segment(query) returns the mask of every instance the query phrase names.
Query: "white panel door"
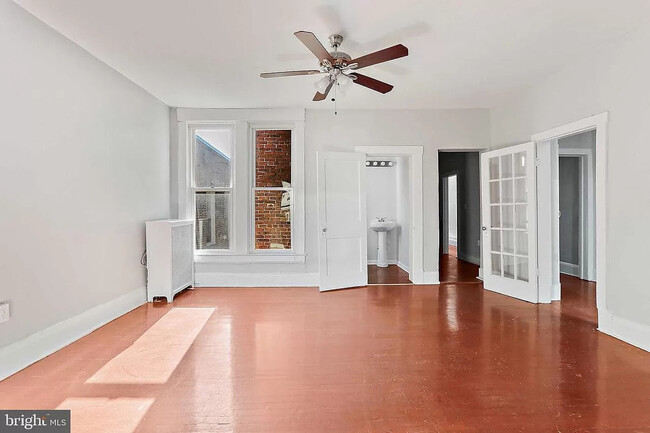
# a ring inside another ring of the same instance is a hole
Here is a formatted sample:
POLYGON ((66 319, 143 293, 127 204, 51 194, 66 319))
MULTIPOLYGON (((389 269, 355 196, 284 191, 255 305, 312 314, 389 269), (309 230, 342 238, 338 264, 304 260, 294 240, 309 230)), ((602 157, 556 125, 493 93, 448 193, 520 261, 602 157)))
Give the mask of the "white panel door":
POLYGON ((365 153, 319 152, 317 156, 318 162, 318 192, 320 291, 367 285, 367 250, 365 166, 365 153))
POLYGON ((536 183, 535 150, 534 143, 523 144, 483 153, 481 157, 481 205, 482 211, 484 287, 489 290, 534 303, 538 303, 536 200, 536 183))

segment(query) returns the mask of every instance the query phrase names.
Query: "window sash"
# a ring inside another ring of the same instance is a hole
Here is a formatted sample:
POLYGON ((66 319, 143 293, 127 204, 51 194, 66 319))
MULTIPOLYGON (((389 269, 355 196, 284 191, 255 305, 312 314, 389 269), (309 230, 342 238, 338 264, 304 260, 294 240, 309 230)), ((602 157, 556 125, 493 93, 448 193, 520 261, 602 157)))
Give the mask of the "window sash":
POLYGON ((287 125, 279 125, 257 125, 251 128, 250 141, 251 156, 250 161, 250 177, 251 181, 250 196, 249 249, 250 254, 268 255, 294 254, 296 249, 295 226, 294 184, 296 176, 296 167, 294 159, 295 155, 294 149, 295 145, 295 127, 287 125), (290 217, 291 227, 291 249, 260 249, 256 248, 255 196, 257 191, 276 191, 289 192, 291 195, 290 217), (290 153, 291 181, 291 187, 265 187, 257 186, 257 143, 256 139, 258 131, 290 131, 291 135, 290 153))
POLYGON ((190 172, 189 174, 191 197, 191 210, 194 221, 196 222, 197 212, 196 206, 197 194, 203 192, 228 193, 229 195, 227 216, 228 214, 228 249, 198 249, 196 242, 197 234, 199 230, 198 224, 195 223, 194 244, 194 253, 202 254, 207 252, 224 253, 233 253, 235 250, 234 224, 235 218, 235 167, 236 163, 235 148, 235 124, 231 123, 218 123, 210 122, 190 125, 188 129, 188 136, 190 144, 189 161, 190 172), (230 171, 229 175, 230 181, 230 186, 208 187, 200 187, 196 186, 196 160, 197 146, 196 133, 200 130, 230 130, 230 171))

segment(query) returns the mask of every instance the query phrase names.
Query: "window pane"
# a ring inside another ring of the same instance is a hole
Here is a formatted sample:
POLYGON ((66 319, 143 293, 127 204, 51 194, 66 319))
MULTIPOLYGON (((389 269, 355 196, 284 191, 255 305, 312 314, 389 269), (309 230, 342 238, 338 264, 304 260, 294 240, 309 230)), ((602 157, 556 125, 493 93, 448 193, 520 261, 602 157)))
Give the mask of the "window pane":
POLYGON ((501 252, 501 232, 498 230, 491 230, 491 251, 496 252, 501 252))
POLYGON ((491 211, 491 227, 497 228, 501 227, 500 209, 500 205, 495 205, 497 206, 492 206, 490 207, 491 211))
POLYGON ((515 227, 519 229, 527 229, 527 205, 523 204, 524 205, 515 205, 515 227))
POLYGON ((512 256, 507 255, 503 255, 503 275, 505 278, 514 279, 515 277, 515 270, 514 257, 512 256))
POLYGON ((526 178, 520 178, 515 180, 515 202, 520 203, 527 203, 527 197, 526 178))
POLYGON ((528 256, 528 232, 516 231, 516 254, 524 256, 528 256))
POLYGON ((494 182, 490 182, 490 203, 492 204, 496 204, 500 203, 499 185, 499 181, 492 181, 494 182))
POLYGON ((195 154, 195 186, 200 187, 231 187, 231 171, 232 129, 228 128, 222 128, 220 129, 207 129, 203 130, 199 129, 194 131, 195 154))
POLYGON ((491 256, 491 273, 494 275, 500 276, 502 275, 501 268, 501 254, 496 254, 492 253, 491 256))
POLYGON ((257 130, 255 137, 255 160, 256 164, 255 173, 255 187, 290 187, 291 179, 291 130, 257 130))
POLYGON ((527 258, 518 257, 516 258, 517 262, 517 279, 523 281, 529 281, 529 263, 527 258))
POLYGON ((195 219, 196 240, 196 249, 230 249, 229 228, 230 192, 195 192, 196 220, 195 219))
POLYGON ((515 155, 514 161, 515 171, 515 176, 526 176, 526 169, 527 165, 526 156, 526 152, 520 152, 516 154, 515 155))
POLYGON ((498 157, 494 157, 489 159, 489 167, 490 179, 493 180, 499 179, 499 159, 498 157))
POLYGON ((255 249, 259 250, 278 249, 291 249, 291 191, 279 191, 257 190, 255 193, 255 249))
POLYGON ((501 178, 503 179, 508 178, 512 178, 513 176, 513 165, 512 154, 507 154, 509 155, 505 155, 501 156, 501 178))
POLYGON ((501 183, 502 188, 501 195, 501 202, 504 203, 512 203, 514 198, 513 187, 513 181, 511 180, 505 180, 501 181, 501 183))
POLYGON ((502 244, 503 252, 514 254, 515 250, 515 248, 514 243, 515 245, 514 236, 514 231, 512 230, 506 230, 502 231, 502 244))
POLYGON ((502 227, 507 228, 514 228, 514 221, 513 210, 514 206, 512 205, 502 205, 502 227))

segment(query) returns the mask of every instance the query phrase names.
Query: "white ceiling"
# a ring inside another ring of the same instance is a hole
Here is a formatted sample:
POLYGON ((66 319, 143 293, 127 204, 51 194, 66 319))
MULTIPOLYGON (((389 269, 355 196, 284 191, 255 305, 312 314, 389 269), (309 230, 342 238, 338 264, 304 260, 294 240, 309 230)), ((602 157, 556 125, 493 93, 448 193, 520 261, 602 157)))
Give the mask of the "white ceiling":
POLYGON ((344 1, 268 0, 15 0, 18 4, 169 105, 187 107, 290 107, 329 108, 330 102, 312 102, 316 77, 307 76, 270 79, 259 78, 259 72, 315 68, 318 62, 292 34, 298 30, 313 31, 325 45, 328 34, 339 32, 346 38, 341 49, 355 57, 398 43, 407 45, 410 56, 386 64, 368 67, 362 73, 396 85, 391 93, 382 95, 359 86, 352 86, 346 96, 338 99, 341 108, 437 108, 488 107, 497 96, 529 85, 560 69, 577 55, 584 54, 642 24, 650 18, 650 0, 348 0, 344 1))

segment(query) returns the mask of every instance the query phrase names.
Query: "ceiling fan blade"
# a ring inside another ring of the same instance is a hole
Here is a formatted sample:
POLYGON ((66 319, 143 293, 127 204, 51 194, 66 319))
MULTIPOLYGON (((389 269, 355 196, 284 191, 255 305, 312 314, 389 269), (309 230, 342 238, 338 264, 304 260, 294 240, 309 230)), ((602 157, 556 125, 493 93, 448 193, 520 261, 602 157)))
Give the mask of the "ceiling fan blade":
POLYGON ((313 99, 313 101, 320 101, 325 100, 327 96, 334 84, 334 81, 331 81, 327 88, 325 89, 325 93, 323 94, 319 92, 316 93, 313 99))
POLYGON ((261 73, 259 77, 266 78, 285 77, 290 76, 311 75, 320 74, 323 72, 319 70, 299 70, 295 71, 287 71, 277 72, 261 73))
POLYGON ((392 60, 403 57, 408 55, 408 48, 401 44, 393 46, 352 60, 348 63, 358 63, 357 69, 392 60))
POLYGON ((358 84, 381 93, 384 94, 390 92, 393 88, 393 86, 384 82, 375 79, 355 72, 352 74, 357 77, 354 81, 354 83, 358 84))
POLYGON ((320 42, 313 33, 305 31, 299 31, 294 33, 294 34, 321 62, 324 60, 328 60, 330 63, 334 61, 329 53, 320 42))

